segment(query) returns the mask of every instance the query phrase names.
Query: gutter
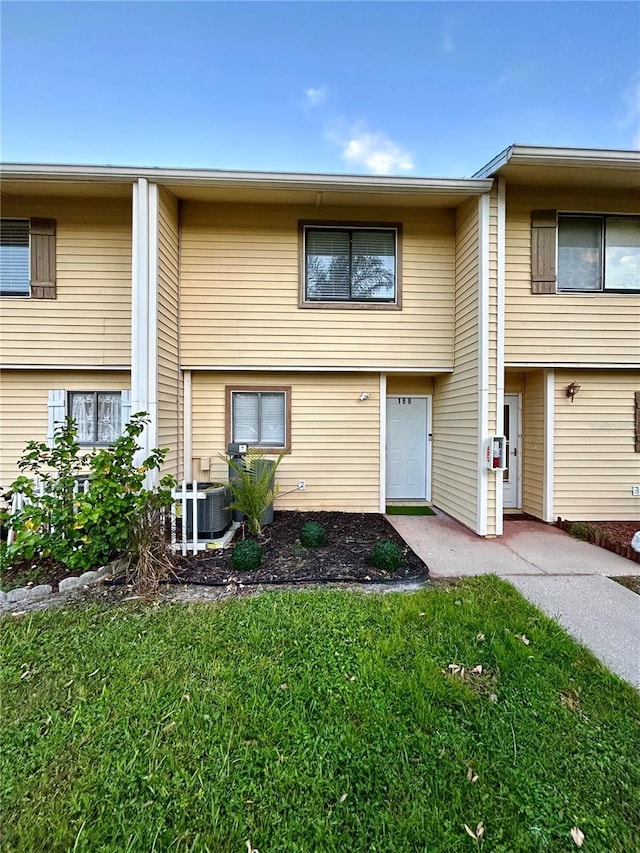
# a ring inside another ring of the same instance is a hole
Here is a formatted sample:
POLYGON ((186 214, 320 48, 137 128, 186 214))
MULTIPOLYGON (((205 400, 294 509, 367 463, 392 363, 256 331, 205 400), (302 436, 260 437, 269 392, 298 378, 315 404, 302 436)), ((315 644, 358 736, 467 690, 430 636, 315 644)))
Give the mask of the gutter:
POLYGON ((591 166, 605 169, 609 168, 636 167, 640 168, 640 151, 627 150, 572 148, 533 146, 514 144, 502 152, 472 176, 476 179, 481 179, 493 176, 509 163, 516 165, 541 166, 585 167, 591 166))
POLYGON ((436 194, 444 192, 462 196, 479 195, 491 189, 492 181, 479 179, 415 178, 381 176, 232 171, 196 169, 139 168, 135 167, 25 164, 2 164, 0 170, 4 180, 41 181, 64 181, 129 183, 141 179, 162 184, 189 186, 207 186, 321 190, 436 194))

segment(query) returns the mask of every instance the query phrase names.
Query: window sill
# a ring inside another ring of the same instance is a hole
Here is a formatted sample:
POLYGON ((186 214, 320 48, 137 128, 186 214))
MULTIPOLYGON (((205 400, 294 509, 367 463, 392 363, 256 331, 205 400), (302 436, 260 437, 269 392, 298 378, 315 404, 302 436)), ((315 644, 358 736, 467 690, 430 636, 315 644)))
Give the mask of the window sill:
POLYGON ((369 302, 354 302, 356 301, 344 302, 304 301, 299 302, 299 308, 304 309, 339 310, 371 310, 398 311, 402 308, 401 304, 395 303, 369 302))

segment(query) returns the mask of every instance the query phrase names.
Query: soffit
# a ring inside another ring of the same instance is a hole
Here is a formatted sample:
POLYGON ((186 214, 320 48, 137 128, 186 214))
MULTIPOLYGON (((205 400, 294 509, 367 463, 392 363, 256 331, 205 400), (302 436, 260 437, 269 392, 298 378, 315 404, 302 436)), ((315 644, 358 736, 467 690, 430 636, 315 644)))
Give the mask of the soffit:
POLYGON ((510 184, 532 186, 568 187, 636 191, 640 191, 640 164, 625 166, 582 165, 576 166, 565 164, 529 165, 510 162, 501 167, 498 171, 510 184))

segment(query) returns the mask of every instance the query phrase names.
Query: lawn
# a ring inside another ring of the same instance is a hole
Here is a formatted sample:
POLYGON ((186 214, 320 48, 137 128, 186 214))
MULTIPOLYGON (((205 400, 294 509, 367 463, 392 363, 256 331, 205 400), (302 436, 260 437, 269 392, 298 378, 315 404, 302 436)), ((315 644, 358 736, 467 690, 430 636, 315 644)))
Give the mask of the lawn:
POLYGON ((94 605, 8 617, 2 621, 2 736, 0 766, 3 851, 136 851, 332 852, 355 851, 447 853, 477 850, 508 853, 582 851, 640 851, 640 697, 499 579, 484 576, 446 588, 385 595, 323 591, 283 592, 190 607, 133 603, 111 608, 94 605))

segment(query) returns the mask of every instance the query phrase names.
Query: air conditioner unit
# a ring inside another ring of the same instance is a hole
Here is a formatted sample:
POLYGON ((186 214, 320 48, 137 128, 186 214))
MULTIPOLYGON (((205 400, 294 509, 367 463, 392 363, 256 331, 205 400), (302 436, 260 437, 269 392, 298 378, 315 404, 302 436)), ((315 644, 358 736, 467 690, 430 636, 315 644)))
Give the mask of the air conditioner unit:
MULTIPOLYGON (((197 527, 198 539, 210 539, 223 532, 230 525, 232 512, 229 506, 232 500, 231 491, 227 484, 216 484, 210 485, 202 484, 198 490, 205 493, 204 499, 197 500, 197 527)), ((187 534, 190 538, 193 534, 193 501, 187 501, 187 534)))

